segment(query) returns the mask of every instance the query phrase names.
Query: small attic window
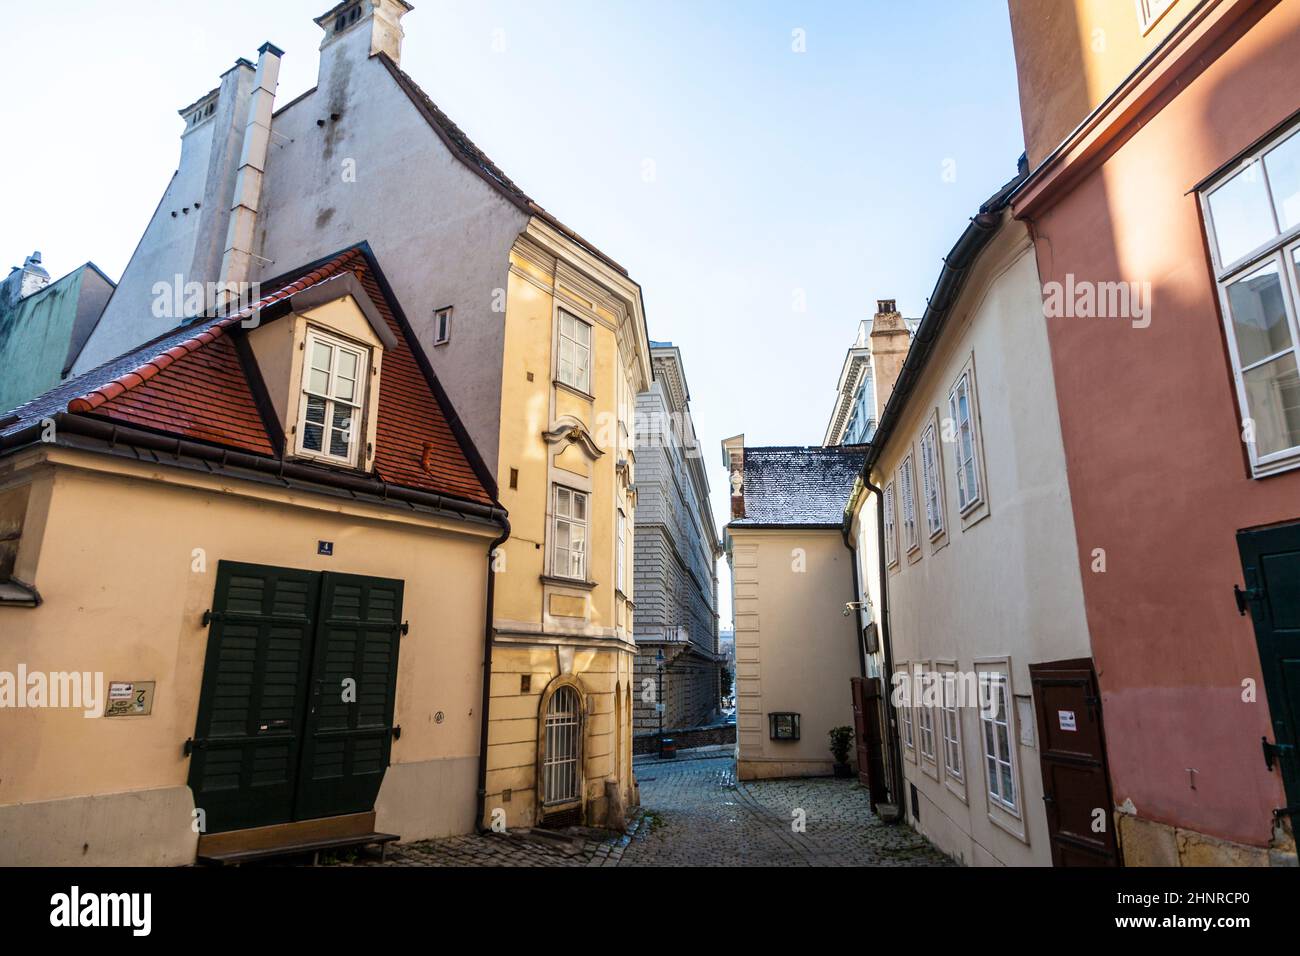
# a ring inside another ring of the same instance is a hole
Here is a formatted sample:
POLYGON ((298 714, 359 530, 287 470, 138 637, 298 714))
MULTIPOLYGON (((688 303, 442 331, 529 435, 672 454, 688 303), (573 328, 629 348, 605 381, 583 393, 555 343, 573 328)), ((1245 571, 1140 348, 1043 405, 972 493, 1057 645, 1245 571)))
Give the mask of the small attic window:
POLYGON ((298 450, 300 454, 355 467, 364 432, 362 424, 368 378, 369 354, 365 348, 313 328, 308 330, 305 346, 306 359, 298 424, 298 450))
POLYGON ((434 346, 446 345, 450 339, 450 329, 453 311, 452 306, 436 310, 434 318, 434 346))

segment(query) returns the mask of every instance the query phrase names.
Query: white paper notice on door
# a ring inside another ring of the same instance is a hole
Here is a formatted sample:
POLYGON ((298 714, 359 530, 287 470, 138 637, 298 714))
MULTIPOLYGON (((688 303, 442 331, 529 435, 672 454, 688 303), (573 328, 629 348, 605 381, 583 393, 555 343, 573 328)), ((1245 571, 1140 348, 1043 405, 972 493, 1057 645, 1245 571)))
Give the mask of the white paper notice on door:
POLYGON ((1060 729, 1064 731, 1077 731, 1075 711, 1058 710, 1058 720, 1060 729))

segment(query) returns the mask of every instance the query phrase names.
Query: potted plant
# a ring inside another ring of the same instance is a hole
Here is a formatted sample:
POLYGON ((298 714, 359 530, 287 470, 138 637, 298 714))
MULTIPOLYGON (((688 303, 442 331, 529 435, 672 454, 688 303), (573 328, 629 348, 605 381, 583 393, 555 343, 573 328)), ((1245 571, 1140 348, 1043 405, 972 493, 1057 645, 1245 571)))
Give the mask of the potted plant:
POLYGON ((829 730, 830 745, 829 749, 834 759, 833 771, 836 778, 850 778, 853 773, 848 761, 854 732, 850 726, 840 726, 829 730))

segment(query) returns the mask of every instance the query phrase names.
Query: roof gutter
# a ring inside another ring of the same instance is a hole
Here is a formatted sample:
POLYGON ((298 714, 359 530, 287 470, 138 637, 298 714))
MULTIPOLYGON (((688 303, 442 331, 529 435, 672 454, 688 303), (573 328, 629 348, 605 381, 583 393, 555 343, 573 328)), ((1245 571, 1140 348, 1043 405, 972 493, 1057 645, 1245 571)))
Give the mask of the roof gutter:
MULTIPOLYGON (((58 413, 52 417, 55 435, 64 434, 77 435, 106 442, 112 445, 124 445, 177 456, 186 456, 223 467, 234 467, 317 485, 425 507, 459 518, 481 521, 508 528, 507 513, 503 508, 388 483, 380 479, 342 473, 161 435, 131 427, 69 413, 58 413)), ((38 422, 0 440, 0 452, 40 443, 46 426, 38 422)))
POLYGON ((881 416, 876 432, 868 446, 862 472, 864 480, 869 482, 870 472, 897 425, 903 410, 920 377, 962 291, 971 268, 997 232, 1011 197, 1028 175, 1027 160, 1022 155, 1018 175, 981 206, 948 254, 892 393, 881 416))

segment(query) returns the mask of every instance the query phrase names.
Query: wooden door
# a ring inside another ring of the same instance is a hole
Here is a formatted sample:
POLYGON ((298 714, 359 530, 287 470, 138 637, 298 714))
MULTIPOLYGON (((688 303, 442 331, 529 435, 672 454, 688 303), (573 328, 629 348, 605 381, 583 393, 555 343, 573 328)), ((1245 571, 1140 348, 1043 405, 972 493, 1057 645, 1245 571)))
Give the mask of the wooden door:
POLYGON ((1121 863, 1114 831, 1113 808, 1105 750, 1105 741, 1100 697, 1091 659, 1029 665, 1036 709, 1045 806, 1053 863, 1057 866, 1117 866, 1121 863))
POLYGON ((188 781, 198 810, 203 811, 205 830, 210 833, 287 822, 292 819, 318 599, 320 574, 221 561, 219 565, 188 781))
POLYGON ((1281 773, 1288 806, 1300 808, 1300 689, 1300 522, 1284 526, 1239 532, 1238 543, 1246 585, 1246 600, 1254 625, 1274 740, 1263 739, 1263 757, 1270 772, 1281 773))
POLYGON ((404 582, 325 572, 321 588, 320 613, 314 651, 295 813, 295 819, 308 819, 372 810, 390 758, 404 582))
POLYGON ((372 810, 390 757, 403 587, 400 581, 223 562, 219 564, 189 775, 196 807, 204 811, 205 832, 213 833, 372 810))
POLYGON ((887 786, 885 778, 883 756, 884 737, 881 731, 881 681, 877 678, 851 678, 851 684, 858 774, 860 783, 868 788, 871 810, 887 798, 887 786))

